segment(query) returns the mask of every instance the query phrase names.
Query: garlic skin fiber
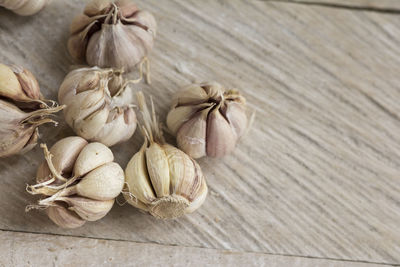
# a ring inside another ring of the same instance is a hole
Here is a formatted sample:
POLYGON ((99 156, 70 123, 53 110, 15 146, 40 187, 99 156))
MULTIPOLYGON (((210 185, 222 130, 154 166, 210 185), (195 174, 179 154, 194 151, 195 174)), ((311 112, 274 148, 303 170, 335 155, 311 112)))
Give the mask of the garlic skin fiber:
POLYGON ((137 97, 139 105, 143 118, 143 127, 141 128, 145 141, 139 152, 134 155, 128 164, 125 171, 125 178, 126 182, 124 187, 123 194, 128 203, 141 210, 149 213, 157 218, 170 219, 179 217, 187 213, 191 213, 200 207, 205 200, 208 191, 206 181, 200 167, 195 161, 182 151, 166 143, 165 142, 154 112, 154 107, 151 115, 146 105, 143 94, 139 93, 137 97))
POLYGON ((73 21, 70 27, 70 37, 68 41, 68 51, 75 60, 82 62, 86 62, 91 66, 122 68, 127 71, 132 71, 137 64, 143 60, 152 49, 157 27, 155 19, 150 12, 139 10, 132 0, 93 0, 86 5, 83 14, 77 16, 73 21))
POLYGON ((114 158, 113 154, 109 148, 102 144, 97 142, 89 143, 81 137, 74 136, 61 139, 48 151, 46 145, 42 145, 45 153, 45 161, 39 166, 36 177, 36 185, 28 186, 27 191, 32 194, 39 194, 46 197, 38 202, 38 205, 32 205, 27 207, 27 211, 36 208, 46 208, 49 218, 55 223, 61 227, 66 228, 74 228, 82 226, 87 221, 96 221, 104 217, 111 209, 114 203, 115 199, 120 193, 124 184, 124 173, 121 167, 117 163, 113 162, 114 158))
POLYGON ((57 124, 50 116, 64 108, 57 105, 54 101, 46 100, 42 100, 41 97, 39 85, 32 73, 22 67, 0 64, 0 157, 5 157, 20 153, 24 153, 32 149, 36 144, 39 134, 37 126, 47 123, 52 123, 57 124))
POLYGON ((64 116, 67 123, 75 132, 78 135, 89 141, 93 141, 100 142, 108 146, 112 146, 125 141, 132 137, 135 131, 137 123, 136 115, 132 106, 133 100, 133 96, 132 91, 129 85, 130 81, 125 81, 122 77, 122 71, 113 69, 101 69, 97 67, 91 68, 80 68, 69 73, 64 80, 59 90, 58 96, 59 102, 65 105, 64 116))
POLYGON ((2 6, 8 9, 13 11, 15 13, 22 16, 28 16, 33 15, 37 13, 42 10, 45 6, 51 2, 51 0, 0 0, 0 6, 2 6))
POLYGON ((171 133, 176 136, 178 147, 195 159, 205 156, 216 157, 223 157, 233 151, 239 139, 244 133, 248 125, 248 121, 246 113, 246 99, 236 90, 226 90, 221 84, 214 82, 206 82, 199 84, 192 84, 184 88, 178 93, 173 102, 167 117, 167 125, 171 133))

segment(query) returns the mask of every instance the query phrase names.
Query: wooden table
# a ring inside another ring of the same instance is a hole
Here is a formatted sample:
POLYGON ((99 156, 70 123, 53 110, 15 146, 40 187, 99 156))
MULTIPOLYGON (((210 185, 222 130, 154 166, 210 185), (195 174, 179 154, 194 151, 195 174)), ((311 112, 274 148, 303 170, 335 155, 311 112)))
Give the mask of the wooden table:
MULTIPOLYGON (((171 97, 180 87, 193 81, 216 80, 227 86, 241 89, 257 116, 251 130, 232 155, 219 160, 206 158, 199 161, 208 180, 210 192, 206 202, 198 212, 173 221, 157 220, 127 205, 115 207, 104 219, 75 230, 58 229, 41 211, 24 212, 24 207, 38 199, 26 193, 25 185, 33 183, 36 169, 43 157, 39 147, 24 155, 0 160, 0 174, 2 182, 0 189, 0 266, 203 266, 207 265, 238 266, 377 266, 400 265, 400 3, 396 0, 351 0, 275 1, 203 0, 137 1, 139 6, 154 12, 160 28, 152 55, 152 85, 140 84, 135 88, 153 96, 161 119, 165 120, 171 97)), ((35 74, 46 97, 56 99, 58 87, 73 63, 66 49, 69 23, 83 9, 84 0, 55 1, 41 13, 32 17, 19 17, 5 10, 0 9, 0 62, 23 65, 35 74)), ((143 142, 139 132, 129 142, 112 148, 119 163, 124 167, 143 142)), ((45 126, 41 128, 43 142, 52 145, 59 139, 73 134, 60 116, 60 127, 45 126)))

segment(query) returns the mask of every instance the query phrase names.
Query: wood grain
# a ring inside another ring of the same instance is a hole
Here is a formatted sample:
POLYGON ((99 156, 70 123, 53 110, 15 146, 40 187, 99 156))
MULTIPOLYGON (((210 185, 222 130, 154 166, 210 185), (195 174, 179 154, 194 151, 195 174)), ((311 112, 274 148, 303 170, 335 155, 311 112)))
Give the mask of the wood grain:
POLYGON ((266 0, 269 1, 293 2, 303 4, 322 5, 339 8, 354 8, 355 10, 359 9, 363 9, 368 11, 387 12, 396 11, 400 12, 400 1, 396 0, 266 0))
MULTIPOLYGON (((140 6, 154 12, 159 24, 159 34, 151 57, 153 84, 142 84, 137 87, 153 97, 161 118, 165 119, 171 97, 180 87, 192 81, 216 80, 227 86, 241 89, 257 116, 252 129, 232 155, 220 160, 206 158, 199 161, 208 180, 210 191, 207 201, 198 212, 175 221, 159 221, 128 206, 116 207, 101 221, 87 224, 79 229, 66 231, 53 225, 42 212, 24 213, 24 207, 36 200, 25 192, 25 185, 33 182, 36 168, 43 158, 39 147, 24 156, 0 159, 0 175, 4 184, 0 187, 0 228, 6 230, 59 234, 218 249, 353 260, 391 264, 400 264, 400 104, 400 75, 400 16, 389 14, 285 3, 256 1, 177 1, 137 1, 140 6)), ((66 50, 67 31, 70 21, 85 5, 81 0, 57 1, 35 17, 24 18, 0 9, 0 62, 22 64, 35 73, 46 97, 55 99, 59 85, 73 63, 66 50)), ((142 139, 137 132, 131 141, 113 148, 118 162, 124 166, 141 144, 142 139)), ((73 132, 61 120, 61 125, 55 129, 49 126, 42 127, 42 140, 50 145, 73 132)))
POLYGON ((220 250, 185 247, 181 247, 118 241, 103 240, 84 238, 79 238, 40 234, 18 233, 0 231, 0 266, 44 266, 88 266, 150 266, 154 267, 163 266, 185 267, 194 266, 254 266, 261 267, 265 266, 272 267, 276 266, 307 267, 321 266, 334 267, 380 267, 385 265, 370 264, 329 260, 282 256, 256 253, 235 252, 220 250))

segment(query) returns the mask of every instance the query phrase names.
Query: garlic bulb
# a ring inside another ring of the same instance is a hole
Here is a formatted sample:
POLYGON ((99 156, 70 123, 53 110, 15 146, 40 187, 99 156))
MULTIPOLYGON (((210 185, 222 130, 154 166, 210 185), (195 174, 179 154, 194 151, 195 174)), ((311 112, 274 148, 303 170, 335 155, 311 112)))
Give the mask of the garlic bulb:
POLYGON ((132 106, 133 96, 128 84, 136 81, 125 81, 122 77, 122 72, 114 69, 101 69, 97 67, 91 68, 83 68, 75 70, 68 74, 65 79, 60 88, 58 96, 59 102, 66 105, 64 112, 65 119, 68 125, 74 130, 76 134, 90 141, 100 142, 108 146, 112 146, 118 143, 128 140, 134 133, 137 122, 135 113, 132 106))
POLYGON ((103 67, 123 68, 127 71, 131 71, 133 67, 143 60, 152 48, 156 32, 156 22, 152 14, 146 11, 139 10, 135 4, 130 0, 93 0, 87 4, 84 10, 84 14, 78 15, 71 24, 70 31, 71 36, 68 42, 68 48, 69 52, 74 59, 81 61, 86 61, 89 65, 103 67))
POLYGON ((28 187, 28 192, 32 194, 39 194, 48 197, 39 201, 38 205, 32 205, 27 207, 27 211, 33 208, 47 208, 47 214, 52 221, 63 228, 75 228, 80 226, 87 221, 95 221, 104 217, 111 209, 114 203, 115 199, 120 193, 124 184, 124 174, 122 169, 117 163, 113 162, 114 158, 113 154, 110 149, 100 143, 89 143, 82 138, 76 137, 68 137, 60 140, 48 151, 46 145, 43 145, 46 160, 39 166, 36 177, 37 184, 28 187))
POLYGON ((204 156, 221 157, 231 153, 235 147, 238 140, 244 133, 248 124, 246 113, 246 101, 237 90, 225 90, 219 83, 213 82, 208 83, 193 84, 186 87, 177 95, 173 102, 172 107, 167 117, 167 125, 172 134, 176 135, 178 147, 189 155, 194 158, 199 158, 204 156))
POLYGON ((125 177, 126 181, 123 194, 128 203, 158 218, 168 219, 169 218, 175 218, 194 211, 202 205, 206 197, 208 189, 200 167, 195 161, 182 151, 166 143, 165 142, 154 112, 154 106, 152 116, 146 106, 143 94, 138 93, 138 101, 143 117, 143 123, 142 132, 145 137, 145 141, 140 151, 135 154, 127 165, 125 172, 125 177))
POLYGON ((0 6, 2 6, 10 10, 19 15, 25 16, 29 16, 37 13, 43 9, 51 0, 0 0, 0 6))
POLYGON ((31 72, 23 68, 15 66, 10 67, 0 63, 0 157, 4 157, 20 153, 27 152, 35 146, 38 138, 38 126, 50 122, 57 124, 54 120, 50 119, 50 115, 61 110, 64 106, 57 106, 54 101, 45 100, 41 100, 40 88, 37 81, 31 72), (50 107, 46 102, 52 103, 50 107))

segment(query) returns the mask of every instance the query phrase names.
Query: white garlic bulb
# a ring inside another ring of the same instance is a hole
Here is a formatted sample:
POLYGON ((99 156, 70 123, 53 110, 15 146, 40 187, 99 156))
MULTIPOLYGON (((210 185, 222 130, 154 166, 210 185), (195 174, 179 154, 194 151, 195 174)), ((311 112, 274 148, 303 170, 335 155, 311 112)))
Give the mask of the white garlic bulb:
POLYGON ((38 138, 38 126, 47 123, 52 123, 57 124, 54 120, 50 119, 51 114, 55 113, 61 110, 64 106, 57 106, 55 102, 42 99, 38 82, 31 72, 21 67, 15 66, 8 66, 0 63, 0 157, 4 157, 20 153, 27 152, 35 146, 38 138))
POLYGON ((207 82, 199 84, 191 84, 178 93, 174 100, 170 111, 167 117, 167 125, 172 134, 176 136, 178 147, 189 155, 194 158, 199 158, 204 156, 219 157, 225 156, 233 151, 239 138, 243 135, 248 125, 246 113, 246 102, 244 97, 236 90, 227 90, 218 83, 214 82, 207 82))
POLYGON ((37 13, 43 9, 46 5, 50 3, 51 0, 0 0, 0 6, 2 6, 8 9, 13 11, 15 13, 22 16, 28 16, 33 15, 37 13))
POLYGON ((69 52, 74 59, 81 61, 85 61, 91 66, 123 68, 127 71, 131 71, 137 64, 143 60, 152 49, 157 27, 156 22, 152 14, 146 11, 139 10, 132 0, 92 0, 86 6, 83 14, 77 16, 72 23, 70 29, 71 36, 68 42, 68 48, 69 52))
POLYGON ((68 125, 74 130, 76 134, 90 141, 100 142, 108 146, 112 146, 127 140, 133 135, 137 125, 136 115, 132 106, 133 100, 133 95, 129 85, 129 81, 125 81, 122 77, 122 72, 114 69, 101 69, 97 67, 91 68, 80 68, 69 73, 64 80, 59 90, 58 98, 60 103, 66 105, 64 112, 65 119, 68 125))
POLYGON ((145 141, 140 151, 135 154, 127 165, 125 172, 126 184, 123 191, 123 194, 128 203, 156 217, 165 219, 176 218, 184 214, 193 212, 201 206, 205 200, 208 191, 205 179, 200 167, 195 161, 182 151, 164 142, 161 130, 154 113, 154 106, 152 116, 146 106, 143 94, 138 93, 138 101, 143 117, 143 123, 142 132, 145 137, 145 141))
POLYGON ((120 193, 124 184, 124 174, 122 169, 117 163, 113 162, 114 158, 113 154, 109 148, 100 143, 89 143, 81 137, 74 136, 65 138, 59 141, 48 151, 46 146, 43 145, 46 160, 39 166, 36 177, 37 184, 28 187, 28 192, 45 196, 47 197, 39 201, 37 205, 28 206, 27 210, 34 208, 47 208, 47 213, 50 219, 58 225, 65 228, 73 228, 81 226, 86 221, 95 221, 104 217, 111 209, 114 203, 115 199, 120 193))

